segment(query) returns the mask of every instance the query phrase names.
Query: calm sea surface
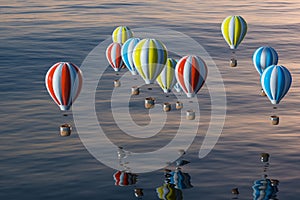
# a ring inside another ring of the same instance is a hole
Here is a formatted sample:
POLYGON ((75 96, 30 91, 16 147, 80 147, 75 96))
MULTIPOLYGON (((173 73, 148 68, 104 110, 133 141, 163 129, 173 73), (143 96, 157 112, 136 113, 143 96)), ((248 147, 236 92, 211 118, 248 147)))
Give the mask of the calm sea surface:
MULTIPOLYGON (((149 173, 139 174, 138 181, 135 185, 121 187, 116 185, 112 175, 117 171, 100 163, 89 153, 81 142, 75 127, 72 135, 68 137, 59 137, 59 125, 67 121, 73 125, 72 116, 63 117, 58 108, 50 98, 44 84, 44 77, 50 66, 59 61, 70 61, 80 66, 87 55, 101 42, 109 38, 114 28, 120 25, 127 25, 133 29, 153 26, 170 29, 184 33, 195 40, 204 47, 216 64, 222 75, 227 95, 227 114, 224 128, 219 140, 212 152, 203 159, 198 159, 198 151, 203 139, 201 129, 207 129, 206 121, 200 123, 199 133, 183 158, 192 162, 182 167, 182 171, 188 173, 191 177, 192 188, 182 190, 183 199, 190 200, 202 199, 207 200, 230 199, 237 197, 231 194, 231 188, 239 187, 239 199, 253 199, 252 191, 253 182, 261 178, 264 166, 260 161, 260 153, 267 151, 270 155, 270 165, 266 168, 269 178, 279 180, 277 198, 284 200, 297 200, 300 195, 300 147, 299 126, 300 58, 300 0, 236 1, 223 0, 215 1, 202 0, 189 2, 180 0, 139 2, 133 0, 117 1, 91 1, 75 0, 67 1, 49 0, 45 1, 29 0, 2 0, 0 4, 0 92, 1 96, 0 105, 0 200, 63 199, 90 199, 117 200, 136 199, 133 191, 136 186, 144 189, 143 199, 159 199, 155 190, 164 183, 164 173, 162 169, 149 173), (279 63, 289 68, 293 77, 292 87, 277 111, 281 118, 280 126, 272 126, 268 118, 273 111, 269 101, 258 95, 260 91, 259 77, 251 61, 254 50, 263 45, 270 45, 279 52, 279 63), (238 51, 239 66, 233 69, 228 66, 230 51, 222 37, 220 27, 222 20, 229 15, 242 15, 248 23, 248 32, 238 51)), ((110 139, 117 144, 125 145, 133 142, 124 137, 120 143, 118 134, 112 135, 117 126, 109 120, 109 100, 100 94, 111 91, 112 87, 99 91, 96 96, 98 104, 106 109, 96 109, 99 123, 103 122, 104 129, 112 132, 110 139)), ((158 138, 154 146, 136 144, 138 151, 145 152, 164 145, 158 138)), ((110 84, 115 76, 109 67, 106 71, 108 77, 102 81, 110 84)), ((205 87, 200 95, 205 103, 208 99, 209 93, 205 87)), ((174 162, 168 167, 174 171, 174 162)), ((103 59, 103 67, 107 67, 107 62, 103 59)))

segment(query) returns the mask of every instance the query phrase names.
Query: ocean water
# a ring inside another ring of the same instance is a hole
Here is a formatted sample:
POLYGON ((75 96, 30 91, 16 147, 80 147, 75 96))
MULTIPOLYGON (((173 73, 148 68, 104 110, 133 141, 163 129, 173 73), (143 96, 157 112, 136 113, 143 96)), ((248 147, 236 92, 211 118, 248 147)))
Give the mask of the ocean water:
MULTIPOLYGON (((70 61, 80 66, 91 51, 100 43, 107 40, 116 26, 126 25, 134 29, 152 27, 165 28, 183 33, 202 45, 218 68, 222 76, 227 98, 227 116, 222 133, 215 147, 205 158, 199 159, 198 152, 210 119, 210 103, 209 92, 206 86, 200 91, 199 97, 201 116, 198 133, 183 159, 190 160, 189 164, 182 167, 183 172, 189 173, 193 187, 182 191, 184 199, 192 200, 201 198, 207 200, 232 199, 231 189, 237 187, 240 193, 237 199, 253 199, 253 183, 266 173, 270 178, 279 180, 277 199, 298 199, 300 182, 299 125, 299 67, 300 59, 298 55, 300 43, 299 29, 300 21, 300 1, 290 0, 255 1, 251 0, 239 1, 222 0, 215 2, 205 0, 188 2, 178 0, 141 2, 130 0, 114 2, 110 1, 85 1, 79 0, 65 1, 49 0, 44 2, 35 0, 5 0, 0 2, 0 68, 1 119, 0 146, 0 199, 91 199, 113 200, 118 199, 136 199, 133 191, 135 187, 144 189, 143 199, 159 199, 155 190, 164 183, 164 169, 158 169, 152 172, 138 174, 138 180, 135 185, 125 186, 116 186, 113 177, 116 170, 102 164, 89 153, 78 135, 72 116, 64 117, 47 93, 44 83, 44 77, 50 66, 59 61, 70 61), (270 45, 279 52, 279 63, 287 67, 292 73, 293 83, 289 92, 282 101, 277 111, 273 111, 269 101, 259 95, 260 89, 259 77, 252 63, 252 55, 255 49, 263 45, 270 45), (229 60, 231 53, 221 34, 220 27, 222 20, 229 15, 242 15, 248 23, 248 32, 237 53, 238 59, 238 68, 229 68, 229 60), (70 137, 59 137, 59 125, 66 122, 72 124, 74 129, 70 137), (274 112, 280 115, 280 123, 277 127, 270 124, 269 117, 274 112), (267 168, 260 160, 261 152, 269 152, 270 162, 267 168)), ((120 146, 124 146, 131 151, 148 152, 162 147, 171 141, 178 125, 171 120, 181 113, 175 112, 168 113, 171 123, 166 125, 163 132, 150 139, 151 143, 120 134, 119 130, 112 117, 109 96, 112 92, 112 82, 118 76, 108 67, 104 76, 99 83, 96 95, 96 109, 99 122, 111 141, 120 146)), ((137 113, 135 109, 143 107, 143 99, 148 95, 157 95, 160 91, 157 85, 150 91, 143 85, 141 96, 132 100, 130 106, 132 117, 138 125, 148 124, 147 111, 140 109, 142 113, 137 113)), ((175 97, 171 93, 170 97, 160 96, 159 102, 174 101, 175 97)), ((107 67, 107 60, 99 60, 99 67, 107 67)), ((173 162, 167 168, 176 169, 173 162)), ((125 70, 120 73, 119 77, 124 74, 125 70)))

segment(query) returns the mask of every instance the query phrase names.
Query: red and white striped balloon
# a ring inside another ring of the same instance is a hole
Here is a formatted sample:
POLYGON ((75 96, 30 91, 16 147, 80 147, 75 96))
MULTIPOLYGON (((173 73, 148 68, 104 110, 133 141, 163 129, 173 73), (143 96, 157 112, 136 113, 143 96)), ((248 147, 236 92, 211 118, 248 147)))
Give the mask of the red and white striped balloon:
POLYGON ((176 66, 175 73, 177 81, 180 85, 183 90, 186 94, 188 98, 194 97, 204 84, 208 73, 207 67, 204 61, 198 56, 183 56, 178 62, 176 66))
POLYGON ((106 50, 106 57, 109 63, 114 70, 115 71, 120 71, 120 70, 122 67, 123 63, 122 59, 121 52, 122 45, 118 43, 111 43, 106 50))
POLYGON ((81 70, 75 64, 68 62, 58 62, 51 67, 48 71, 45 78, 45 82, 48 92, 54 101, 59 107, 63 111, 69 110, 72 104, 78 96, 81 90, 83 79, 81 70))

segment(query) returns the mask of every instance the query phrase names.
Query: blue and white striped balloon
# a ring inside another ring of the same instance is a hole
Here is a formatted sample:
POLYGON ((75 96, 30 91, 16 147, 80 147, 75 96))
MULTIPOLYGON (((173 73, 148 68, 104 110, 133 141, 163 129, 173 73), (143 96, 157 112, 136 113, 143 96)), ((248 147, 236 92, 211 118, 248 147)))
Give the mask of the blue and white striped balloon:
POLYGON ((129 38, 123 45, 121 51, 122 59, 128 69, 132 74, 133 75, 137 75, 137 71, 134 64, 132 54, 133 54, 133 50, 137 44, 140 40, 139 38, 129 38))
POLYGON ((260 76, 261 76, 264 70, 268 67, 272 65, 277 65, 278 61, 278 55, 276 51, 271 47, 267 46, 264 46, 260 47, 254 52, 253 57, 253 63, 257 71, 259 72, 260 76))
POLYGON ((287 93, 291 85, 292 81, 292 77, 289 71, 286 67, 282 66, 275 65, 271 65, 264 70, 261 76, 261 84, 264 91, 268 97, 272 104, 278 104, 281 100, 287 93))
POLYGON ((177 91, 175 92, 179 92, 178 93, 183 91, 179 83, 178 82, 174 85, 174 89, 177 91))

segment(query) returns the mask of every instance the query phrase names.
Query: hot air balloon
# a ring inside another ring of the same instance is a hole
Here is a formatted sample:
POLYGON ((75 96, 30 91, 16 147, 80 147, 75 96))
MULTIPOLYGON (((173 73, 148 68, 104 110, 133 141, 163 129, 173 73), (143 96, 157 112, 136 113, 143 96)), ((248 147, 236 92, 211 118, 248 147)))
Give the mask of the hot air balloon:
MULTIPOLYGON (((282 66, 275 65, 271 65, 264 70, 261 76, 261 84, 264 91, 271 102, 271 103, 275 105, 273 109, 276 109, 276 107, 282 99, 287 93, 291 85, 292 81, 292 77, 289 71, 286 67, 282 66)), ((279 117, 275 115, 271 115, 272 124, 276 126, 279 122, 279 117)))
POLYGON ((156 191, 159 198, 159 199, 164 200, 183 200, 183 198, 182 191, 176 188, 175 189, 175 185, 170 183, 166 183, 156 189, 156 191))
POLYGON ((134 47, 137 45, 140 40, 139 38, 129 38, 123 45, 121 51, 122 59, 124 63, 129 70, 132 74, 132 75, 136 75, 137 73, 137 71, 135 67, 133 62, 133 58, 132 56, 134 47))
POLYGON ((170 178, 170 183, 175 185, 175 188, 182 189, 186 189, 194 187, 191 184, 191 177, 188 173, 184 173, 179 169, 174 170, 176 171, 170 172, 171 177, 170 178))
POLYGON ((167 59, 168 54, 165 46, 161 41, 154 39, 143 39, 138 43, 134 49, 133 54, 134 65, 143 79, 144 79, 146 84, 150 84, 154 83, 154 82, 161 72, 165 66, 167 59))
POLYGON ((263 71, 261 78, 261 84, 268 97, 272 104, 277 105, 281 100, 287 93, 291 85, 292 81, 292 77, 289 71, 286 67, 280 65, 280 66, 276 65, 272 65, 263 71))
POLYGON ((174 84, 174 89, 175 89, 177 93, 178 91, 178 93, 182 91, 182 89, 179 83, 177 81, 175 85, 174 84))
POLYGON ((113 176, 115 181, 115 185, 120 186, 126 186, 135 184, 137 181, 137 176, 138 175, 134 174, 128 172, 122 171, 117 171, 113 176))
POLYGON ((177 81, 180 85, 183 90, 186 94, 188 98, 190 98, 194 96, 201 88, 204 84, 207 76, 208 71, 207 67, 205 63, 200 57, 196 56, 185 56, 179 60, 176 66, 175 73, 177 81))
POLYGON ((240 16, 227 16, 222 23, 221 29, 222 31, 223 37, 230 47, 230 49, 237 49, 238 45, 241 43, 245 36, 247 32, 247 24, 245 20, 240 16))
POLYGON ((163 89, 164 93, 169 93, 176 83, 177 81, 175 75, 175 68, 177 63, 175 59, 169 58, 168 57, 166 65, 160 74, 157 79, 157 81, 160 87, 163 89))
POLYGON ((65 111, 69 110, 72 104, 78 96, 81 90, 83 79, 81 70, 74 64, 70 62, 58 62, 51 67, 48 71, 45 77, 45 82, 48 92, 56 104, 59 106, 60 110, 65 111))
POLYGON ((235 50, 239 47, 237 46, 241 43, 245 36, 247 32, 247 24, 245 20, 240 16, 227 16, 222 23, 221 28, 222 33, 225 40, 233 51, 232 52, 233 54, 231 60, 231 66, 234 67, 237 65, 237 61, 235 57, 235 50))
POLYGON ((106 57, 109 63, 114 70, 115 71, 120 71, 121 68, 123 64, 121 53, 121 51, 122 45, 118 43, 111 43, 106 50, 106 57))
POLYGON ((113 42, 123 44, 130 38, 133 37, 133 33, 130 29, 129 27, 125 26, 120 26, 116 28, 115 29, 112 34, 112 38, 113 42))
MULTIPOLYGON (((271 47, 267 46, 264 46, 260 47, 254 52, 253 57, 253 63, 256 69, 260 75, 260 77, 263 71, 263 70, 272 65, 277 65, 278 61, 278 55, 276 51, 271 47)), ((266 95, 263 89, 261 91, 261 96, 266 96, 266 95)))
POLYGON ((267 46, 264 46, 260 47, 254 52, 253 57, 253 63, 260 76, 267 67, 273 65, 277 65, 278 61, 278 55, 276 51, 271 47, 267 46))

